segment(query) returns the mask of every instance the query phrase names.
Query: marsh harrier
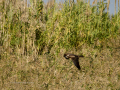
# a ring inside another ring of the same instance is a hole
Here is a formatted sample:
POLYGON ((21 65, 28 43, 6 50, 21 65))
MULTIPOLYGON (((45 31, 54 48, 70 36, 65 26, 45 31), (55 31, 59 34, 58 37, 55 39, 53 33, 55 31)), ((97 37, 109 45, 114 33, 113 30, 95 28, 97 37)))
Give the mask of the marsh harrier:
POLYGON ((71 58, 75 66, 80 70, 81 70, 81 68, 79 64, 79 60, 78 62, 80 56, 81 57, 85 57, 82 55, 76 55, 68 53, 66 53, 65 52, 64 57, 67 59, 71 58))

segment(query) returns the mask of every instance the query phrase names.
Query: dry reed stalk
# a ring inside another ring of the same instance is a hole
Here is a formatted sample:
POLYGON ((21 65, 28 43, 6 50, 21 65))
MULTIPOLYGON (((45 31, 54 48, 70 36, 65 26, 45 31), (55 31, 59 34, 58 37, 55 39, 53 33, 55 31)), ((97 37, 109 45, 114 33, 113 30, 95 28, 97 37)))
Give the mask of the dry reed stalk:
POLYGON ((110 0, 107 0, 107 11, 108 13, 109 9, 110 0))
POLYGON ((90 5, 90 0, 88 0, 88 5, 90 5))
POLYGON ((55 0, 49 0, 47 4, 47 7, 51 7, 54 6, 55 0))
POLYGON ((115 15, 116 13, 116 0, 115 1, 115 15))
POLYGON ((118 12, 119 10, 119 0, 118 1, 118 12))

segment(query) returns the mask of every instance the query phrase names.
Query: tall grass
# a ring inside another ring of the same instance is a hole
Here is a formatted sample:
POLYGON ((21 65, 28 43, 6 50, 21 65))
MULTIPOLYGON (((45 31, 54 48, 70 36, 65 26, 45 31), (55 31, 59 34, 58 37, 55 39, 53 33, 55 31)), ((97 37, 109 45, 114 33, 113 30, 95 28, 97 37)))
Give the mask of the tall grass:
POLYGON ((11 83, 8 86, 8 82, 13 82, 12 84, 16 82, 27 82, 31 81, 34 82, 33 84, 28 86, 34 89, 50 89, 48 88, 66 89, 67 86, 72 89, 76 89, 75 86, 78 86, 79 89, 106 89, 104 88, 111 89, 119 89, 118 85, 120 78, 120 74, 118 69, 120 69, 119 55, 117 54, 120 52, 115 50, 119 50, 120 30, 120 15, 119 17, 120 12, 111 17, 105 10, 107 8, 107 4, 102 2, 98 2, 96 6, 91 6, 86 3, 81 1, 77 1, 77 3, 69 2, 67 1, 61 4, 56 3, 55 0, 51 0, 47 5, 44 5, 43 1, 39 0, 35 0, 31 1, 30 7, 27 7, 25 3, 20 0, 13 1, 9 1, 1 0, 0 5, 0 65, 1 78, 0 82, 2 83, 1 86, 4 89, 11 89, 20 88, 20 86, 16 87, 11 87, 11 83), (81 73, 77 73, 77 71, 72 70, 67 67, 71 63, 67 64, 63 58, 62 59, 63 53, 68 52, 66 51, 73 52, 78 54, 82 53, 86 56, 91 56, 92 58, 87 58, 81 61, 82 67, 84 71, 81 73), (112 80, 115 75, 118 81, 112 80), (79 86, 80 80, 83 82, 79 86), (86 79, 84 78, 84 74, 86 75, 86 79), (70 72, 70 76, 68 73, 65 72, 70 72), (117 60, 115 62, 111 60, 117 60), (102 69, 101 68, 105 68, 106 70, 102 69), (118 68, 116 72, 114 71, 118 68), (105 60, 109 59, 109 61, 105 60))
MULTIPOLYGON (((27 52, 31 49, 32 45, 37 49, 39 53, 42 53, 45 48, 45 46, 48 50, 48 53, 52 47, 67 48, 65 49, 74 48, 78 48, 84 44, 87 43, 88 45, 92 45, 97 41, 101 42, 105 42, 112 37, 115 37, 119 34, 117 34, 119 26, 119 23, 114 23, 114 25, 112 24, 113 20, 118 20, 119 16, 116 19, 110 19, 110 15, 109 14, 105 12, 106 6, 106 4, 102 3, 103 2, 97 4, 97 6, 93 6, 93 7, 89 6, 85 3, 81 2, 75 3, 71 6, 71 4, 67 2, 64 3, 62 8, 57 8, 59 7, 57 3, 53 5, 51 5, 49 9, 47 6, 46 10, 43 6, 43 2, 38 0, 35 4, 34 2, 34 7, 30 7, 25 9, 20 7, 15 6, 12 2, 9 2, 8 4, 3 1, 1 3, 1 16, 2 22, 1 27, 2 37, 1 43, 7 45, 5 48, 11 48, 14 50, 13 51, 18 48, 23 48, 22 53, 27 52)), ((102 43, 100 43, 101 47, 102 43)))

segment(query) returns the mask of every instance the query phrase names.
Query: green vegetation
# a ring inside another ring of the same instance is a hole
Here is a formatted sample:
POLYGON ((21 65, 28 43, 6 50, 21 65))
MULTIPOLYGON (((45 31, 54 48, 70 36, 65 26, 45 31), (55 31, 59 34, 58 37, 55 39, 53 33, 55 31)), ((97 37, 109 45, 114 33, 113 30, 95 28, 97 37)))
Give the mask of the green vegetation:
POLYGON ((29 8, 24 2, 20 0, 10 1, 1 0, 0 3, 0 64, 0 83, 1 81, 0 87, 6 90, 29 89, 42 90, 53 89, 68 90, 66 89, 74 90, 78 89, 79 90, 119 90, 120 88, 120 27, 120 12, 119 12, 113 16, 109 16, 109 12, 105 12, 106 7, 107 9, 107 4, 100 2, 95 6, 91 6, 86 3, 79 1, 76 3, 69 3, 67 2, 59 4, 51 0, 46 6, 42 1, 38 0, 32 0, 29 8), (74 67, 72 61, 64 59, 63 55, 65 52, 69 52, 80 55, 82 52, 85 58, 80 58, 80 64, 82 68, 82 72, 78 71, 76 67, 74 67))

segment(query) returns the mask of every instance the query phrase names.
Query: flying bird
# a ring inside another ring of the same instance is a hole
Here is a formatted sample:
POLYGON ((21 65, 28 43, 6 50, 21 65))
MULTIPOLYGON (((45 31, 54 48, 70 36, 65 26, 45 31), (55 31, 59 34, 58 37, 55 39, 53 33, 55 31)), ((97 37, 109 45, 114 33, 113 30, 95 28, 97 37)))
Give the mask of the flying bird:
POLYGON ((67 59, 71 58, 75 66, 80 70, 81 70, 81 68, 79 64, 79 60, 78 62, 80 56, 81 57, 85 57, 82 55, 76 55, 68 53, 64 54, 64 57, 67 59))

